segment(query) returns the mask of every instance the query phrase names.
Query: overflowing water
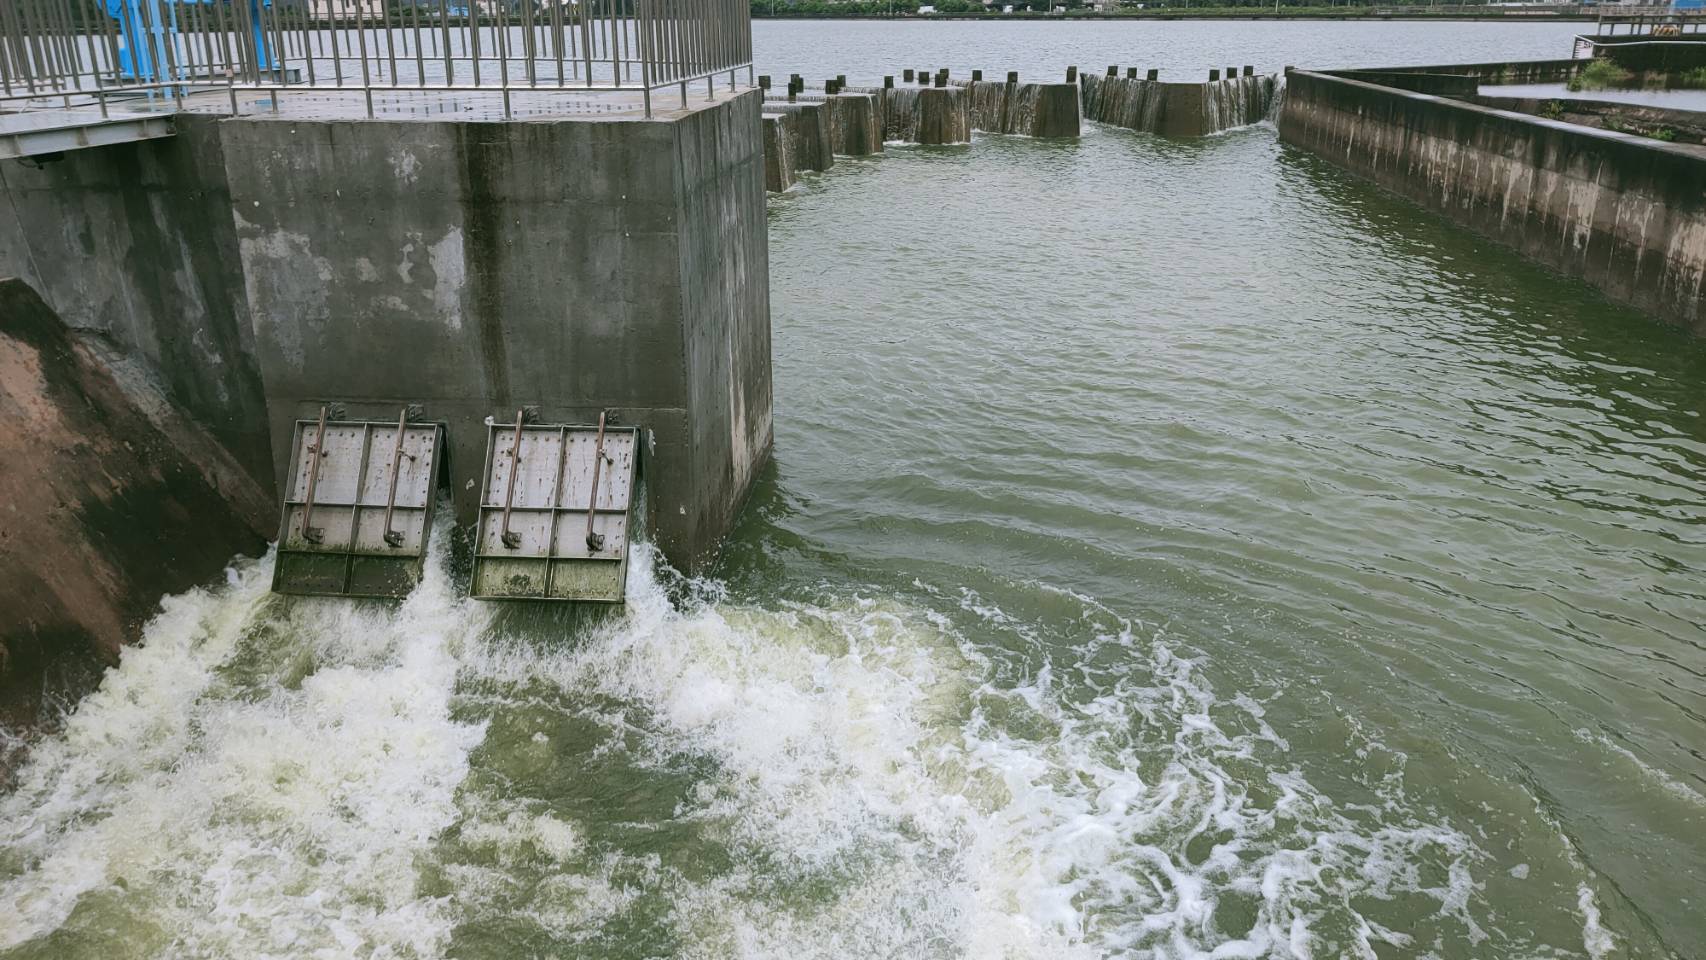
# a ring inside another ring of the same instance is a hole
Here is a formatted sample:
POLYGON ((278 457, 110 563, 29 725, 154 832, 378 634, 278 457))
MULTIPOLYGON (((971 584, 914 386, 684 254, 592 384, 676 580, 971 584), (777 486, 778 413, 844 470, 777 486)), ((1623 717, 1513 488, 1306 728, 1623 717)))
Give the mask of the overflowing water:
POLYGON ((686 582, 641 550, 624 613, 610 617, 469 602, 439 529, 425 582, 401 606, 270 596, 270 559, 238 562, 224 583, 176 597, 60 730, 37 740, 0 807, 0 957, 762 958, 1695 957, 1706 953, 1706 429, 1706 348, 1281 145, 1261 125, 1185 142, 1092 125, 1078 142, 996 137, 839 163, 771 204, 778 450, 713 579, 686 582))

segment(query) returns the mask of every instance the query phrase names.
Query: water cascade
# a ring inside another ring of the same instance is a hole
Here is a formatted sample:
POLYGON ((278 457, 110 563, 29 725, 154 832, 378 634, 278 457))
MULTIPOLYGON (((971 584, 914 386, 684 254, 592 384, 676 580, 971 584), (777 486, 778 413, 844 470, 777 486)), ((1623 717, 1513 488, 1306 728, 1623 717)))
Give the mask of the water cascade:
POLYGON ((1205 134, 1255 123, 1270 117, 1278 80, 1274 75, 1243 75, 1205 84, 1203 92, 1205 134))
POLYGON ((1275 115, 1283 82, 1279 76, 1246 74, 1200 83, 1174 83, 1082 73, 1080 79, 1083 113, 1087 119, 1128 129, 1177 137, 1201 136, 1261 121, 1275 115))

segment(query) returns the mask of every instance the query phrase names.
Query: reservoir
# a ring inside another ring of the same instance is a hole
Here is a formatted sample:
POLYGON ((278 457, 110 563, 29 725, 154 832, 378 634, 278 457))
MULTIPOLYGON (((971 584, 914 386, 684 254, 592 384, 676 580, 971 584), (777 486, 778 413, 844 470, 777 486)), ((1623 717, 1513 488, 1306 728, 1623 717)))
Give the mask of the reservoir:
MULTIPOLYGON (((139 644, 58 729, 35 740, 0 800, 0 957, 520 957, 677 958, 1692 957, 1706 944, 1706 346, 1280 143, 1266 124, 1182 142, 1088 124, 1075 142, 996 137, 845 160, 769 202, 777 452, 712 576, 688 581, 640 550, 620 617, 488 606, 467 599, 441 523, 423 582, 401 606, 271 595, 271 558, 236 563, 224 582, 169 599, 139 644)), ((1158 66, 1182 80, 1220 64, 1362 66, 1567 56, 1576 25, 1341 23, 1046 24, 757 22, 758 70, 868 80, 909 66, 1051 74, 1069 64, 1158 66)))

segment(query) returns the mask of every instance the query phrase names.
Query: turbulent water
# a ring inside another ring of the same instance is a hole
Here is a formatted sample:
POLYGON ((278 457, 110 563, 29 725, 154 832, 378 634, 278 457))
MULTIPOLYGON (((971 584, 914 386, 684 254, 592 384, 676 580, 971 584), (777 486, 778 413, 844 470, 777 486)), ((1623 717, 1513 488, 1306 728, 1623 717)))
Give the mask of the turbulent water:
POLYGON ((1001 137, 846 161, 771 203, 778 451, 714 579, 687 583, 642 554, 625 615, 605 620, 467 601, 439 530, 427 580, 401 607, 270 596, 268 560, 238 563, 225 583, 168 600, 143 642, 32 756, 0 803, 0 957, 776 958, 1699 957, 1706 952, 1706 348, 1281 145, 1261 126, 1188 142, 1093 126, 1075 143, 1001 137))

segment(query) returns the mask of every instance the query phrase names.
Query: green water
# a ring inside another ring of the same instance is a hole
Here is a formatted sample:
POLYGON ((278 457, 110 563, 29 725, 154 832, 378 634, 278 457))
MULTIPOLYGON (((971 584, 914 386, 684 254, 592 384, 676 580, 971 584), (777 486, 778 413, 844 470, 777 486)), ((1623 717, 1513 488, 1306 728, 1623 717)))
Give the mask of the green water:
POLYGON ((1706 348, 1280 145, 1260 127, 1187 143, 1095 128, 1073 144, 1000 138, 842 163, 771 204, 777 451, 713 581, 688 584, 640 559, 627 616, 604 623, 466 601, 439 541, 427 582, 400 608, 269 597, 266 560, 237 568, 227 585, 173 599, 147 636, 0 797, 0 957, 1436 957, 1700 957, 1706 948, 1706 348))

